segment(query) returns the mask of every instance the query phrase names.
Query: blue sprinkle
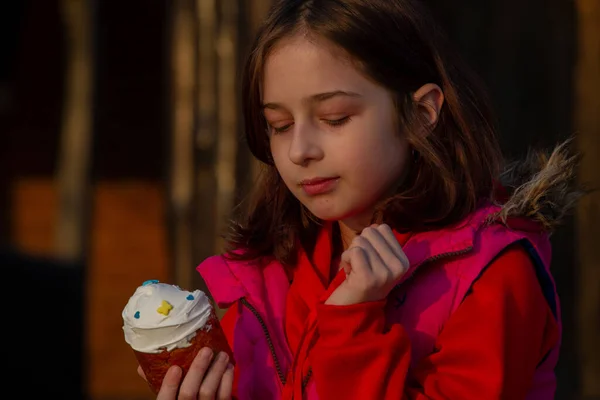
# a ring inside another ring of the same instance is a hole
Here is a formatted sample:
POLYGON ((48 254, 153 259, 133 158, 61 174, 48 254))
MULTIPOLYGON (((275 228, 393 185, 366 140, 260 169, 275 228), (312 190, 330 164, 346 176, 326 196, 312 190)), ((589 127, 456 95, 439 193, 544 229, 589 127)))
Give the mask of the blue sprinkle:
POLYGON ((145 281, 142 285, 142 286, 146 286, 147 285, 159 283, 159 281, 157 280, 149 280, 145 281))
POLYGON ((138 311, 134 314, 134 318, 139 319, 140 317, 140 312, 138 311))
POLYGON ((186 299, 191 301, 194 300, 194 296, 190 294, 190 295, 187 296, 186 299))

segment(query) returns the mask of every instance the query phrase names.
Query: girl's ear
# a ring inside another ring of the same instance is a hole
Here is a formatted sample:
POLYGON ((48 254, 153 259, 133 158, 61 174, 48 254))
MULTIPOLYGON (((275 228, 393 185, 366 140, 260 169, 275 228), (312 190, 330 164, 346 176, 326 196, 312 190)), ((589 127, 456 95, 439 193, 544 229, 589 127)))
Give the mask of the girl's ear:
POLYGON ((417 105, 419 113, 428 121, 431 128, 435 127, 438 121, 440 112, 444 101, 444 95, 441 89, 438 85, 431 83, 427 83, 421 87, 413 94, 413 98, 417 105))

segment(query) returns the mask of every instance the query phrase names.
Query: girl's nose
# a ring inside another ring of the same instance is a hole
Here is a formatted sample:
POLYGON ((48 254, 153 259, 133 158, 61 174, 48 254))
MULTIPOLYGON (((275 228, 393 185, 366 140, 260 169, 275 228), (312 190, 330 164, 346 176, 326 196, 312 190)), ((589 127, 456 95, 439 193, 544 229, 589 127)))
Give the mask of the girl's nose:
POLYGON ((302 127, 297 124, 293 134, 289 149, 289 159, 295 164, 303 166, 312 161, 323 159, 323 150, 318 139, 318 133, 312 128, 308 126, 302 127))

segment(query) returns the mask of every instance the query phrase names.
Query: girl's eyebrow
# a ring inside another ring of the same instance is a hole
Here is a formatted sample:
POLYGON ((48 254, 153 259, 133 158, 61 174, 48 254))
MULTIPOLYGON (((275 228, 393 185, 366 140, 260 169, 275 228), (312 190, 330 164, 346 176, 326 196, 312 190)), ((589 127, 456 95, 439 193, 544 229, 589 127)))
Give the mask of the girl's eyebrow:
MULTIPOLYGON (((337 90, 335 91, 327 92, 315 94, 308 97, 303 101, 310 103, 319 103, 330 99, 336 97, 350 97, 357 98, 363 96, 355 92, 337 90)), ((262 105, 262 109, 270 109, 275 110, 285 108, 282 104, 276 103, 267 103, 262 105)))

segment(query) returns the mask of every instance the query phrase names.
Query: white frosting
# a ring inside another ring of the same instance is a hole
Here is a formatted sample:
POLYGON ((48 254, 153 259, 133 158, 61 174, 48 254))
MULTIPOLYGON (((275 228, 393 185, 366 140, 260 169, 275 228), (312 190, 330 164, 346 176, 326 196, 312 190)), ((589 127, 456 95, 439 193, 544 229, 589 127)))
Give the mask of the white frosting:
POLYGON ((176 348, 189 347, 191 340, 199 329, 208 330, 212 327, 205 325, 212 312, 212 306, 207 296, 200 289, 193 292, 185 291, 174 285, 154 282, 137 287, 135 292, 128 302, 122 313, 124 323, 123 328, 126 342, 136 351, 147 353, 158 353, 165 349, 170 351, 176 348), (157 311, 165 300, 172 306, 167 315, 163 315, 157 311))

